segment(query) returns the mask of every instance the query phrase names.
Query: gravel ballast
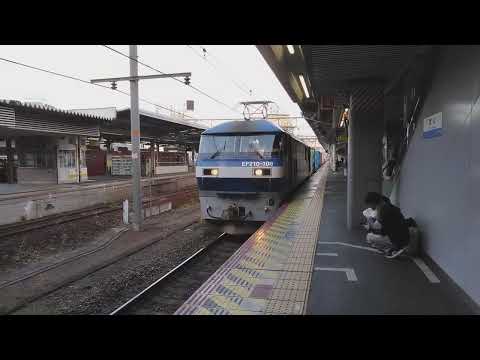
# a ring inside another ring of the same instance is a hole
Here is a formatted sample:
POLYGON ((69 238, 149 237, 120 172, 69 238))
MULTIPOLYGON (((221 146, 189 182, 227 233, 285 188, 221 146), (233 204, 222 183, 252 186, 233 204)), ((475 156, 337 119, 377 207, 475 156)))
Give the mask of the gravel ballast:
POLYGON ((158 240, 139 251, 41 298, 14 312, 14 314, 107 314, 177 265, 185 259, 220 235, 221 231, 215 226, 207 224, 201 224, 199 220, 200 212, 198 202, 192 202, 179 208, 150 219, 145 222, 151 228, 158 229, 158 240))

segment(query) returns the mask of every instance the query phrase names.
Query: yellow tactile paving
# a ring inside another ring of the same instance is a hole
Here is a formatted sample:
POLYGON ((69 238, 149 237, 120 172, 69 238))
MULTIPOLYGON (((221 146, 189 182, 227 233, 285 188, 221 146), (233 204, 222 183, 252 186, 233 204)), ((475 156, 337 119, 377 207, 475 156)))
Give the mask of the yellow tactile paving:
POLYGON ((265 314, 272 315, 290 314, 291 315, 299 315, 303 313, 304 303, 303 301, 290 301, 274 300, 270 300, 267 304, 265 314))
POLYGON ((232 315, 258 315, 258 312, 246 311, 244 310, 232 309, 230 313, 232 315))
POLYGON ((270 298, 272 300, 280 300, 289 301, 300 302, 304 301, 304 300, 306 296, 306 290, 283 289, 274 289, 272 294, 270 298))
POLYGON ((175 314, 255 315, 262 314, 301 314, 305 311, 311 276, 323 201, 327 168, 323 167, 310 181, 307 188, 301 189, 297 195, 270 224, 266 224, 253 235, 237 252, 237 257, 225 267, 220 268, 181 308, 175 314))
POLYGON ((284 271, 280 274, 279 278, 283 280, 291 280, 304 281, 308 281, 309 277, 309 274, 306 272, 298 272, 288 271, 284 271))
POLYGON ((287 263, 283 268, 284 271, 295 272, 309 272, 311 269, 311 264, 307 264, 291 263, 287 263))
POLYGON ((212 315, 214 314, 205 308, 199 308, 199 309, 195 311, 192 315, 194 314, 195 315, 212 315))

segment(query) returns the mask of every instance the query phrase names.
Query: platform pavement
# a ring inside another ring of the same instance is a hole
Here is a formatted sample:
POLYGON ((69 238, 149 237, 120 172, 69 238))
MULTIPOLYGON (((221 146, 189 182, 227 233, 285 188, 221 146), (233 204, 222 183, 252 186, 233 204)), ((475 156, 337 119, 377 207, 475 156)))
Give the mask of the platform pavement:
POLYGON ((419 257, 404 256, 394 259, 389 259, 368 249, 365 239, 365 231, 360 227, 349 231, 346 224, 347 184, 343 171, 329 173, 326 187, 313 273, 307 310, 307 314, 324 315, 342 314, 359 315, 460 315, 478 314, 478 306, 472 302, 460 288, 451 281, 435 263, 424 254, 419 257))
POLYGON ((319 314, 323 315, 436 314, 477 314, 477 307, 428 258, 412 258, 405 256, 395 259, 387 259, 365 244, 365 233, 358 229, 349 232, 346 226, 346 176, 339 172, 333 175, 325 165, 295 193, 292 199, 254 234, 176 311, 175 315, 282 315, 319 314))

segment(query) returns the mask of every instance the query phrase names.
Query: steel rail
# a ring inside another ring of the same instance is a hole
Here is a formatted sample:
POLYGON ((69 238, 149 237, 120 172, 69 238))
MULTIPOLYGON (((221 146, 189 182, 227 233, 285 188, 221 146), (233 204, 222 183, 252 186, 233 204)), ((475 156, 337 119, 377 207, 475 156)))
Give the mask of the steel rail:
POLYGON ((193 254, 178 265, 165 274, 139 293, 117 308, 112 312, 108 315, 115 315, 134 302, 141 297, 151 289, 160 283, 181 268, 186 264, 210 247, 212 245, 216 243, 227 234, 225 232, 220 235, 212 242, 206 246, 200 249, 193 254))

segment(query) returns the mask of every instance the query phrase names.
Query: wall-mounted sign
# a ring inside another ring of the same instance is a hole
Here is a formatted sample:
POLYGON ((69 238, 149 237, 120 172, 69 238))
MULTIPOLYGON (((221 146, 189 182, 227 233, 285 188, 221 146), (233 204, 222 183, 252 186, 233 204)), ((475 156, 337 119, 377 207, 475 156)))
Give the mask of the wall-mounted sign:
POLYGON ((132 160, 130 156, 126 155, 120 156, 122 155, 118 156, 112 156, 111 161, 111 174, 114 175, 132 175, 132 160))
POLYGON ((443 132, 442 121, 442 111, 424 119, 423 136, 425 138, 431 138, 441 136, 443 132))

